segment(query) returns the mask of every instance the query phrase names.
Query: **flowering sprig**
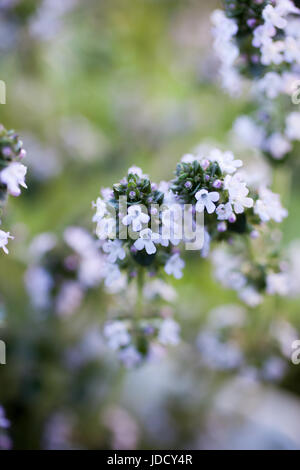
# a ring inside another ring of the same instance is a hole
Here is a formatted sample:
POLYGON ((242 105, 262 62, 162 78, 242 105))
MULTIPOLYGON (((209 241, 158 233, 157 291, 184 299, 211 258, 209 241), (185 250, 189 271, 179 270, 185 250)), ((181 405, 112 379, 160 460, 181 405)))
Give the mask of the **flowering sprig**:
POLYGON ((102 194, 104 198, 99 197, 94 205, 96 212, 92 220, 97 223, 96 234, 102 242, 102 250, 108 264, 107 275, 105 283, 109 286, 120 278, 122 271, 128 274, 128 279, 134 278, 144 270, 152 276, 160 272, 161 268, 165 268, 165 272, 181 277, 182 260, 175 258, 177 251, 173 246, 177 244, 171 233, 169 238, 162 234, 162 227, 167 221, 167 205, 165 211, 160 209, 166 199, 165 195, 156 184, 151 182, 147 176, 143 174, 141 168, 133 167, 128 170, 128 175, 111 189, 106 189, 102 194), (175 266, 171 273, 170 265, 171 261, 175 266))
POLYGON ((155 346, 162 348, 177 345, 180 341, 180 326, 172 317, 163 318, 160 316, 143 318, 137 323, 133 318, 121 319, 116 319, 105 324, 104 329, 104 335, 107 341, 108 346, 113 350, 118 352, 118 356, 122 363, 127 367, 132 367, 138 365, 144 360, 152 356, 155 357, 155 346))
MULTIPOLYGON (((27 169, 20 161, 26 156, 26 152, 23 148, 23 144, 18 135, 12 130, 7 131, 4 126, 0 125, 0 216, 8 195, 9 194, 16 197, 21 194, 21 187, 27 188, 25 181, 25 177, 27 169)), ((6 246, 8 244, 8 240, 14 238, 9 234, 11 233, 0 230, 0 248, 2 248, 5 253, 9 253, 6 246)))
POLYGON ((258 1, 233 1, 225 0, 225 11, 216 10, 212 16, 215 50, 221 61, 220 73, 222 78, 223 87, 234 96, 241 90, 246 77, 249 81, 252 95, 257 103, 257 109, 249 121, 239 119, 233 129, 237 131, 241 130, 241 122, 248 125, 249 132, 256 128, 258 132, 251 145, 260 149, 271 161, 285 159, 291 154, 295 142, 300 140, 299 129, 300 113, 293 110, 292 97, 295 93, 298 103, 300 72, 299 74, 300 56, 300 11, 291 0, 258 1), (223 31, 226 23, 232 26, 226 26, 233 32, 228 44, 228 34, 223 31), (233 57, 228 67, 228 57, 233 57), (235 53, 228 54, 234 48, 235 53))
POLYGON ((298 334, 284 319, 270 320, 268 327, 268 335, 266 335, 266 328, 256 331, 254 343, 251 334, 256 321, 252 311, 248 316, 246 308, 232 304, 217 307, 208 313, 207 320, 201 329, 197 338, 196 346, 200 354, 200 359, 205 368, 230 373, 237 373, 246 379, 259 382, 281 382, 287 374, 290 360, 290 346, 298 334))
POLYGON ((172 182, 171 188, 177 201, 183 204, 192 204, 194 212, 205 212, 205 224, 206 242, 203 251, 208 254, 207 244, 211 241, 230 240, 234 234, 253 235, 264 224, 272 219, 280 223, 287 215, 287 211, 282 208, 279 197, 266 188, 262 188, 259 193, 249 188, 237 170, 242 168, 243 162, 235 158, 232 152, 222 152, 218 149, 213 149, 207 156, 187 154, 183 157, 181 163, 177 165, 176 177, 172 182))

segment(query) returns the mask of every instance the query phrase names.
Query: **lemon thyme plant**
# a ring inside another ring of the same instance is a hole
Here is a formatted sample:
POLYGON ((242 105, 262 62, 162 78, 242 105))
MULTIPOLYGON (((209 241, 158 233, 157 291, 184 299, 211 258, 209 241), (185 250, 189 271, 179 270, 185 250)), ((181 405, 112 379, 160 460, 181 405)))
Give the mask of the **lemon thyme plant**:
POLYGON ((154 342, 164 344, 177 344, 179 336, 179 326, 170 316, 164 317, 157 308, 156 314, 144 303, 145 291, 144 284, 147 278, 159 277, 164 273, 180 279, 185 262, 180 255, 185 249, 197 249, 204 258, 210 254, 210 244, 225 242, 230 246, 237 237, 239 250, 248 261, 251 269, 255 269, 250 247, 252 239, 259 237, 270 221, 280 223, 288 213, 281 205, 279 197, 267 188, 261 188, 259 192, 249 188, 238 171, 242 168, 243 162, 235 158, 232 152, 213 149, 206 154, 185 154, 176 168, 174 179, 169 182, 162 182, 158 185, 152 183, 140 168, 133 167, 128 170, 128 175, 112 188, 102 189, 102 194, 93 205, 96 210, 93 220, 96 224, 96 233, 100 241, 100 247, 105 264, 104 273, 104 282, 107 287, 116 289, 118 285, 124 289, 124 306, 114 313, 112 319, 104 326, 104 333, 108 342, 126 365, 133 365, 139 363, 142 357, 147 357, 154 342), (187 244, 191 239, 191 232, 181 229, 187 213, 194 233, 198 235, 197 227, 202 228, 201 244, 191 248, 187 244), (131 297, 136 299, 136 304, 126 309, 126 292, 134 279, 137 291, 130 293, 131 297), (204 218, 197 220, 200 213, 204 218))
MULTIPOLYGON (((8 194, 16 197, 21 194, 21 187, 27 188, 25 181, 25 177, 27 169, 20 161, 26 156, 26 152, 23 148, 23 144, 18 135, 12 130, 6 130, 4 126, 0 125, 0 216, 2 215, 2 211, 7 199, 8 194)), ((0 230, 0 248, 2 248, 5 253, 8 253, 7 245, 9 240, 13 238, 10 234, 11 233, 0 230)))
POLYGON ((257 147, 268 157, 270 161, 287 159, 293 151, 294 144, 300 140, 300 114, 295 108, 295 104, 299 104, 299 95, 300 75, 299 71, 300 59, 300 11, 291 0, 253 1, 234 1, 224 0, 224 11, 216 10, 212 16, 214 43, 214 48, 220 61, 220 73, 223 87, 233 95, 238 95, 248 87, 256 103, 256 110, 248 120, 239 118, 234 127, 234 131, 240 131, 240 137, 248 136, 255 127, 258 131, 251 145, 257 147))

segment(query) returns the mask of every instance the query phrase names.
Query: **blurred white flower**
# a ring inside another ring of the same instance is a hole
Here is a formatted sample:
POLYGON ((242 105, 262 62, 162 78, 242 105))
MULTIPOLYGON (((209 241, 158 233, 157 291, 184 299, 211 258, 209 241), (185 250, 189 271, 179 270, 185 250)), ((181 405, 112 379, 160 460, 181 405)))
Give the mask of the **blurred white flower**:
POLYGON ((263 222, 267 222, 271 220, 271 219, 278 223, 282 222, 283 219, 288 216, 288 211, 282 207, 280 200, 280 196, 277 194, 266 188, 261 188, 259 191, 259 198, 256 202, 254 208, 254 213, 258 215, 263 222))
POLYGON ((10 235, 10 232, 5 232, 2 230, 0 230, 0 249, 2 248, 5 253, 8 254, 9 252, 6 246, 8 243, 9 239, 14 239, 14 237, 10 235))
POLYGON ((116 320, 117 321, 112 321, 105 324, 103 332, 106 339, 110 348, 114 350, 118 350, 120 348, 128 345, 131 341, 131 337, 124 322, 116 320))
POLYGON ((291 140, 295 140, 299 141, 300 139, 300 112, 292 112, 287 116, 286 121, 286 126, 285 133, 287 137, 291 140))
POLYGON ((228 190, 229 196, 229 201, 233 206, 235 213, 239 214, 244 212, 244 207, 249 208, 253 207, 253 199, 247 197, 249 190, 246 186, 246 183, 241 180, 240 175, 236 174, 234 176, 226 175, 224 182, 224 188, 228 190))
POLYGON ((120 350, 118 355, 120 360, 127 368, 131 368, 134 367, 140 363, 142 359, 141 355, 133 345, 130 345, 120 350))
POLYGON ((28 268, 25 274, 25 285, 32 304, 36 309, 45 309, 49 308, 51 304, 50 293, 53 286, 54 282, 51 276, 48 271, 44 268, 40 266, 32 266, 28 268))
POLYGON ((182 277, 182 270, 185 266, 185 262, 181 259, 179 253, 174 253, 168 260, 165 266, 165 271, 168 275, 172 275, 177 279, 183 278, 182 277))
POLYGON ((82 287, 79 282, 75 281, 65 281, 62 285, 60 290, 56 299, 56 311, 58 315, 69 315, 74 313, 79 307, 82 301, 84 293, 82 287))
POLYGON ((278 272, 280 273, 271 273, 267 275, 267 283, 266 292, 271 295, 273 295, 277 294, 281 296, 285 296, 288 295, 289 291, 289 283, 290 283, 288 274, 283 272, 278 272))
POLYGON ((283 158, 286 154, 290 152, 292 148, 292 146, 290 142, 286 137, 281 134, 277 132, 276 132, 269 137, 266 143, 266 149, 271 153, 272 157, 278 160, 283 158))
POLYGON ((230 151, 222 152, 218 149, 214 149, 209 153, 208 158, 211 161, 216 161, 219 165, 223 173, 227 173, 230 174, 235 173, 235 171, 239 168, 243 166, 243 162, 240 160, 235 160, 234 154, 230 151))
POLYGON ((170 318, 165 318, 161 324, 159 331, 158 337, 158 341, 164 345, 175 345, 179 344, 180 340, 180 328, 179 324, 172 319, 170 318))

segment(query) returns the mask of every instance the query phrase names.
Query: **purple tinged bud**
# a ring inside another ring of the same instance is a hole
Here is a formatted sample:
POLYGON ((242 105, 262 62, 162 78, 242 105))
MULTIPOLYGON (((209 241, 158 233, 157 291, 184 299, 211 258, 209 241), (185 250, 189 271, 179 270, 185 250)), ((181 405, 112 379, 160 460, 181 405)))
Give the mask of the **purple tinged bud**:
POLYGON ((220 222, 217 227, 218 232, 225 232, 227 230, 227 226, 226 222, 222 221, 224 222, 220 222))
POLYGON ((236 216, 233 212, 229 217, 228 219, 229 223, 235 223, 236 221, 236 216))
POLYGON ((191 181, 188 181, 184 184, 185 188, 189 189, 193 188, 191 187, 193 186, 191 181))
POLYGON ((205 180, 208 182, 210 180, 210 176, 208 175, 209 174, 205 175, 205 180))
POLYGON ((130 249, 131 252, 135 254, 136 252, 137 254, 137 250, 135 246, 133 244, 130 249))
POLYGON ((152 191, 158 190, 157 189, 157 184, 155 183, 151 183, 151 187, 152 191))
POLYGON ((213 186, 214 188, 219 189, 221 188, 223 183, 222 182, 220 179, 218 179, 214 181, 213 186))
POLYGON ((256 20, 255 18, 251 18, 247 20, 247 25, 251 28, 253 28, 256 24, 256 20))
POLYGON ((205 160, 202 160, 200 164, 203 170, 205 171, 210 165, 210 161, 207 159, 203 159, 205 160))
POLYGON ((134 199, 136 196, 136 195, 135 191, 130 191, 129 193, 129 197, 130 199, 134 199))
POLYGON ((148 199, 148 203, 152 203, 153 202, 153 198, 151 195, 148 199))

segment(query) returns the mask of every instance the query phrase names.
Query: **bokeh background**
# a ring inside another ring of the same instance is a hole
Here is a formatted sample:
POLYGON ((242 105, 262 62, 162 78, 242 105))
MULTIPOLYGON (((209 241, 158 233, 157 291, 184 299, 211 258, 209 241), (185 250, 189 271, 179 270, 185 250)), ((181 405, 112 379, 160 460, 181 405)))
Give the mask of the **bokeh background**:
MULTIPOLYGON (((221 91, 217 78, 217 64, 212 54, 209 14, 219 3, 200 0, 0 0, 0 77, 7 85, 7 104, 0 105, 1 123, 19 132, 27 150, 28 188, 17 200, 10 199, 2 220, 16 238, 10 245, 10 256, 0 255, 0 337, 7 343, 7 365, 0 365, 0 400, 11 423, 9 433, 14 449, 123 449, 300 448, 300 367, 290 362, 291 341, 300 337, 299 301, 267 298, 260 308, 247 309, 239 302, 235 293, 225 290, 214 280, 209 262, 192 255, 182 280, 172 282, 178 296, 167 308, 173 309, 182 327, 182 343, 160 358, 132 370, 126 370, 106 347, 100 332, 113 299, 101 286, 88 292, 77 311, 69 315, 59 315, 50 309, 46 313, 33 308, 24 283, 25 273, 31 261, 29 247, 34 237, 42 232, 52 232, 60 241, 67 226, 76 225, 93 232, 91 201, 96 199, 102 186, 109 186, 125 175, 129 166, 138 165, 156 181, 171 179, 171 172, 182 155, 202 143, 215 142, 226 147, 229 132, 236 117, 249 111, 253 104, 247 100, 230 98, 221 91), (241 349, 232 351, 217 342, 199 349, 199 335, 215 335, 218 328, 238 341, 241 349), (233 320, 224 326, 219 320, 233 313, 233 320)), ((285 168, 276 167, 276 183, 290 214, 283 226, 282 246, 298 237, 300 193, 298 184, 299 170, 295 164, 288 192, 279 186, 285 179, 285 168)))

